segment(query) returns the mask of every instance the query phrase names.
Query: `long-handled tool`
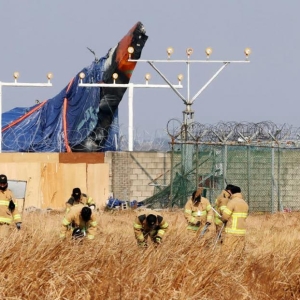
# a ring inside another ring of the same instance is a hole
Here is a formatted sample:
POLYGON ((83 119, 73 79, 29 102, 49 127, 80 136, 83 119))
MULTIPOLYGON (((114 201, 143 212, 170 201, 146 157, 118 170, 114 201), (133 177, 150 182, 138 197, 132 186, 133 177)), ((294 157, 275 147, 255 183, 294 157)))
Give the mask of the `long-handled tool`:
POLYGON ((202 230, 199 236, 199 238, 203 237, 207 230, 210 225, 211 224, 206 224, 202 230))
POLYGON ((213 247, 213 251, 215 248, 217 243, 221 236, 222 231, 224 227, 225 223, 224 222, 218 234, 213 247))
POLYGON ((216 209, 214 209, 211 205, 212 210, 221 218, 222 216, 218 213, 216 209))

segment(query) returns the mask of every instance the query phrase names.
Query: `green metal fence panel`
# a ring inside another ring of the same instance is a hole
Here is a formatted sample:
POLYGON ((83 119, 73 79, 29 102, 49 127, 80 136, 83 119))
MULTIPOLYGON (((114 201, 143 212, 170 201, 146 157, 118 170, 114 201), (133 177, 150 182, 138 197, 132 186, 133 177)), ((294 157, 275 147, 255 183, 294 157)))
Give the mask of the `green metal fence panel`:
POLYGON ((277 147, 263 147, 252 145, 234 145, 182 144, 172 148, 171 155, 171 169, 167 177, 164 178, 164 188, 160 187, 155 189, 154 195, 144 201, 153 207, 183 207, 191 195, 193 191, 200 187, 204 188, 203 194, 213 205, 219 193, 225 188, 226 184, 233 184, 241 187, 244 198, 248 203, 251 212, 271 212, 282 211, 285 209, 296 211, 300 210, 300 202, 299 198, 300 192, 300 149, 289 149, 277 147))
POLYGON ((167 130, 171 140, 171 161, 170 180, 164 188, 145 201, 150 205, 174 207, 172 206, 183 207, 193 191, 199 187, 204 187, 203 195, 213 203, 218 195, 227 184, 233 184, 241 187, 243 196, 248 203, 251 212, 272 212, 288 210, 300 211, 300 147, 300 128, 296 129, 286 124, 280 126, 268 121, 256 123, 221 122, 213 126, 192 122, 182 124, 178 121, 169 120, 167 130))

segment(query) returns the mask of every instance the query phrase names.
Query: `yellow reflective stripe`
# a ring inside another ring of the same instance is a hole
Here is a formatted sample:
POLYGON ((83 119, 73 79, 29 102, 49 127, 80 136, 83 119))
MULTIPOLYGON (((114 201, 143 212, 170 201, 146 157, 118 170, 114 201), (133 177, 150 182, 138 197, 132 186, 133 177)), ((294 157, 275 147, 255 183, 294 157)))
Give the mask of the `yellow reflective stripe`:
POLYGON ((165 229, 170 225, 166 222, 162 225, 161 226, 162 229, 165 229))
POLYGON ((187 231, 188 230, 196 231, 199 230, 199 226, 194 226, 188 225, 187 227, 187 231))
POLYGON ((11 218, 0 217, 0 222, 5 223, 6 223, 10 224, 12 220, 11 218))
POLYGON ((209 211, 211 209, 211 205, 209 205, 211 204, 207 205, 206 210, 207 211, 209 211))
POLYGON ((0 205, 7 206, 9 205, 9 201, 7 200, 0 200, 0 205))
POLYGON ((157 234, 161 236, 165 234, 165 231, 161 229, 159 229, 157 233, 157 234))
POLYGON ((96 227, 97 226, 97 222, 96 221, 92 221, 94 222, 91 222, 91 226, 96 227))
POLYGON ((195 211, 192 213, 192 216, 204 216, 208 214, 207 213, 206 211, 195 211), (201 214, 198 215, 198 212, 201 214))
POLYGON ((87 201, 87 203, 89 203, 93 201, 93 200, 90 196, 87 201))
POLYGON ((64 224, 62 225, 66 225, 66 226, 70 224, 70 222, 65 218, 64 218, 62 223, 64 224))
POLYGON ((227 233, 236 234, 244 235, 246 233, 246 229, 237 229, 229 228, 225 228, 225 232, 227 233))
POLYGON ((197 218, 191 217, 189 220, 190 223, 195 223, 196 219, 197 218))
POLYGON ((233 212, 226 207, 224 210, 224 214, 225 213, 229 215, 233 214, 231 213, 233 212))
POLYGON ((91 240, 94 239, 94 235, 92 235, 88 234, 87 237, 90 241, 91 240))
POLYGON ((216 225, 219 225, 223 223, 219 218, 215 218, 214 220, 216 225))
POLYGON ((238 218, 236 217, 232 217, 232 225, 231 229, 236 230, 237 226, 237 222, 238 218))
POLYGON ((133 227, 136 229, 141 229, 142 227, 142 225, 135 223, 134 222, 133 227))
POLYGON ((213 217, 212 216, 208 216, 207 219, 207 221, 212 221, 213 219, 213 217))
POLYGON ((220 210, 222 211, 225 210, 226 206, 227 205, 222 205, 224 206, 220 206, 220 210))
POLYGON ((233 213, 232 216, 234 217, 238 217, 245 218, 249 215, 246 213, 233 213))
POLYGON ((185 213, 191 214, 192 212, 192 210, 186 209, 185 208, 185 213))
POLYGON ((14 220, 21 219, 21 215, 19 214, 15 214, 13 218, 14 220))
POLYGON ((140 241, 144 241, 144 236, 145 235, 141 234, 137 236, 137 239, 140 241))

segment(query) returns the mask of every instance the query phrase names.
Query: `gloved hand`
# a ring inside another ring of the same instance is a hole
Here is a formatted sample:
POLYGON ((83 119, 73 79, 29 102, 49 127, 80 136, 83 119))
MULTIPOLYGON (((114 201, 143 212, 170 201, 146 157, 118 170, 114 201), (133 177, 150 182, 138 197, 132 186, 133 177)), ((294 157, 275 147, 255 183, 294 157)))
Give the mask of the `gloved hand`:
POLYGON ((89 206, 91 210, 95 210, 95 206, 96 205, 93 204, 89 205, 89 206))
POLYGON ((8 207, 11 212, 13 212, 15 209, 15 205, 13 201, 14 200, 10 200, 9 202, 9 206, 8 207))
POLYGON ((83 238, 85 236, 85 232, 84 232, 79 228, 75 228, 72 233, 72 238, 74 239, 83 238))
POLYGON ((206 222, 206 224, 204 225, 210 226, 211 224, 211 222, 206 222))
POLYGON ((195 225, 196 226, 200 226, 201 225, 201 221, 197 221, 195 225))
POLYGON ((16 226, 19 231, 21 228, 21 222, 17 222, 19 223, 16 223, 16 226))
POLYGON ((155 238, 155 243, 157 244, 161 244, 162 240, 162 238, 158 236, 156 237, 155 238))
POLYGON ((138 241, 138 246, 142 248, 146 248, 148 246, 147 243, 148 242, 142 241, 143 242, 138 241))

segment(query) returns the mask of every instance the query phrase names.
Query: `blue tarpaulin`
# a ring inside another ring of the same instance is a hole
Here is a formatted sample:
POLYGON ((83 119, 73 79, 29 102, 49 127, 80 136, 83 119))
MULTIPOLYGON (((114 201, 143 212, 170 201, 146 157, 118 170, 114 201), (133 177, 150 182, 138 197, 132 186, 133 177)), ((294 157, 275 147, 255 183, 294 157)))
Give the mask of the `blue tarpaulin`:
MULTIPOLYGON (((67 152, 67 145, 71 148, 79 144, 91 134, 97 125, 100 99, 100 88, 78 88, 79 78, 78 73, 63 90, 56 96, 39 104, 26 108, 18 107, 2 114, 2 127, 3 151, 30 152, 67 152), (66 144, 65 135, 67 138, 68 144, 66 144)), ((97 62, 93 62, 90 66, 82 70, 86 75, 85 82, 101 82, 104 71, 104 67, 107 56, 97 62)), ((114 114, 114 121, 103 149, 105 151, 114 147, 113 139, 118 135, 117 120, 118 111, 116 110, 114 114)))
MULTIPOLYGON (((109 208, 113 208, 120 207, 121 205, 126 203, 126 201, 117 199, 118 198, 112 198, 112 197, 108 199, 106 205, 109 208)), ((145 204, 142 202, 138 202, 137 200, 133 200, 133 201, 128 202, 131 208, 135 208, 143 206, 145 204)))
POLYGON ((143 24, 138 21, 115 47, 111 48, 105 56, 99 59, 95 58, 91 65, 81 70, 66 86, 59 94, 52 98, 28 108, 18 107, 2 114, 2 152, 93 152, 112 151, 116 150, 119 129, 118 122, 118 106, 126 90, 124 87, 79 87, 79 75, 82 71, 86 75, 82 83, 113 83, 112 74, 116 72, 119 76, 116 83, 127 84, 137 63, 128 61, 129 54, 127 50, 129 46, 135 47, 131 59, 139 59, 147 38, 143 24))

